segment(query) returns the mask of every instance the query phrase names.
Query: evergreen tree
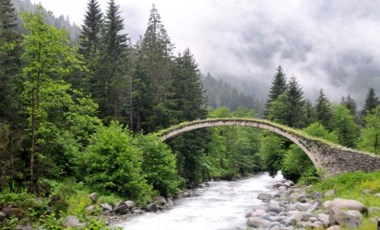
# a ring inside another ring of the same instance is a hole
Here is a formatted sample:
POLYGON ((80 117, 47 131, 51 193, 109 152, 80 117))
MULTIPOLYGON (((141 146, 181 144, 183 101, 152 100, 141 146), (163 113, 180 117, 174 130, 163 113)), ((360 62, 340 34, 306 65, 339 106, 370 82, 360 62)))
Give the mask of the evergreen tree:
POLYGON ((166 127, 176 122, 173 108, 175 105, 172 99, 172 87, 173 83, 172 72, 172 52, 173 46, 171 43, 164 26, 161 21, 161 18, 155 6, 153 5, 150 15, 147 28, 143 38, 141 46, 144 57, 144 72, 146 75, 146 83, 147 89, 151 94, 151 98, 148 99, 150 105, 146 104, 147 110, 146 118, 141 121, 143 130, 148 132, 166 127))
POLYGON ((100 105, 100 113, 102 118, 108 120, 116 119, 125 123, 127 106, 125 100, 128 87, 126 73, 128 67, 127 60, 127 54, 128 50, 127 43, 127 35, 122 33, 124 27, 122 18, 120 15, 119 7, 114 0, 110 0, 108 6, 102 30, 101 46, 100 47, 98 68, 95 74, 94 86, 92 94, 95 100, 100 105))
POLYGON ((17 16, 15 8, 11 0, 0 0, 0 119, 5 120, 9 122, 13 121, 18 122, 16 121, 18 106, 18 100, 19 90, 22 83, 19 79, 19 70, 21 65, 20 58, 21 54, 20 37, 16 32, 17 26, 17 16))
POLYGON ((315 106, 315 111, 316 121, 320 122, 327 130, 331 130, 331 123, 332 113, 329 100, 328 100, 323 91, 323 89, 320 89, 319 97, 317 98, 315 106))
POLYGON ((79 51, 89 63, 93 57, 94 53, 98 51, 99 42, 102 22, 103 22, 103 15, 101 11, 97 0, 89 0, 87 6, 87 13, 86 11, 84 22, 83 22, 79 45, 80 46, 79 51))
POLYGON ((345 106, 341 105, 338 105, 333 108, 332 118, 332 122, 331 125, 334 132, 336 132, 338 139, 339 144, 341 144, 347 147, 353 148, 357 145, 356 144, 358 137, 358 128, 355 122, 354 118, 351 113, 345 106))
POLYGON ((304 105, 305 103, 303 98, 303 94, 302 90, 297 81, 294 77, 292 77, 287 87, 286 92, 280 95, 276 100, 271 102, 269 109, 269 113, 268 115, 269 119, 291 127, 301 128, 305 126, 306 119, 305 118, 305 112, 304 114, 305 109, 304 105))
POLYGON ((370 88, 367 95, 365 100, 365 104, 361 112, 361 116, 363 117, 365 116, 373 109, 378 105, 380 104, 379 98, 377 97, 373 88, 370 88))
POLYGON ((200 74, 196 63, 189 49, 186 49, 182 56, 181 54, 175 59, 173 75, 174 80, 173 85, 173 94, 172 98, 176 101, 174 109, 177 113, 179 121, 187 121, 194 120, 200 118, 205 118, 206 112, 204 105, 204 99, 202 93, 203 88, 200 79, 200 74))
POLYGON ((269 113, 269 108, 272 102, 276 100, 279 96, 285 92, 287 88, 286 77, 286 76, 283 72, 283 70, 281 66, 279 66, 273 80, 272 81, 272 85, 271 85, 267 101, 265 107, 264 115, 265 119, 268 115, 269 113))
POLYGON ((355 100, 349 95, 347 97, 343 97, 341 103, 343 105, 350 111, 351 115, 355 118, 355 122, 358 124, 360 123, 357 110, 357 105, 355 100))
POLYGON ((26 121, 20 115, 20 104, 19 102, 22 85, 21 74, 21 55, 22 51, 21 40, 21 36, 17 33, 18 21, 16 10, 11 0, 0 0, 0 136, 0 193, 7 183, 12 192, 14 189, 16 175, 22 175, 15 173, 16 168, 25 168, 23 157, 20 153, 24 132, 26 121))

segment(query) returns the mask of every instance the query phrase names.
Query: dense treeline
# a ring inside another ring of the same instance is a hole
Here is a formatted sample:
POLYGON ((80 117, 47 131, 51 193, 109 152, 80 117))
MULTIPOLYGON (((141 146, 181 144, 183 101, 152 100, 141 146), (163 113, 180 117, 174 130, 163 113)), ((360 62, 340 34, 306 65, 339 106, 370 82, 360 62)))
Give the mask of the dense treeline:
MULTIPOLYGON (((36 8, 33 13, 17 12, 12 0, 0 0, 0 191, 5 194, 25 191, 45 197, 53 207, 58 199, 57 212, 72 210, 65 204, 68 194, 64 192, 72 181, 104 194, 112 194, 134 200, 141 204, 149 202, 154 195, 175 196, 184 186, 196 186, 205 180, 221 178, 230 179, 258 171, 267 170, 273 175, 280 169, 287 178, 308 180, 315 178, 318 174, 305 154, 297 147, 280 137, 257 129, 238 127, 221 127, 190 132, 163 143, 152 133, 180 122, 206 118, 233 117, 255 117, 262 113, 260 102, 209 76, 204 78, 206 93, 202 84, 200 71, 189 48, 174 55, 174 45, 169 38, 156 7, 152 6, 145 34, 134 44, 124 32, 124 24, 119 7, 114 0, 110 0, 106 11, 102 13, 97 0, 89 0, 78 44, 73 43, 66 32, 50 21, 51 16, 41 6, 36 8), (212 107, 206 108, 205 93, 212 107)), ((292 127, 301 129, 305 132, 349 147, 353 147, 376 153, 380 152, 380 103, 373 89, 369 90, 364 108, 359 113, 354 99, 349 94, 338 104, 330 103, 322 89, 317 100, 313 103, 304 99, 301 87, 295 78, 288 79, 280 66, 274 77, 263 115, 268 119, 292 127)), ((33 214, 34 218, 49 211, 45 205, 33 214)), ((0 208, 5 205, 9 197, 0 195, 0 208)))
POLYGON ((162 129, 182 121, 205 118, 207 114, 199 70, 189 48, 175 57, 172 44, 162 23, 157 9, 153 5, 145 34, 136 44, 132 45, 127 35, 122 33, 124 26, 119 7, 113 0, 109 1, 107 10, 103 15, 96 0, 89 0, 78 49, 68 40, 66 32, 48 24, 51 16, 41 7, 33 8, 33 13, 20 13, 26 34, 20 33, 16 9, 11 0, 2 0, 0 5, 1 15, 1 51, 0 55, 1 71, 1 99, 0 103, 1 151, 0 190, 19 191, 26 187, 31 192, 41 194, 50 191, 47 181, 70 177, 85 181, 90 185, 101 185, 102 190, 114 192, 124 196, 130 196, 142 202, 146 201, 156 193, 175 195, 180 187, 184 185, 177 173, 176 159, 180 159, 187 161, 187 155, 179 152, 176 158, 167 147, 159 147, 161 144, 148 148, 142 144, 131 157, 131 162, 119 162, 114 166, 108 160, 102 164, 91 162, 91 158, 100 160, 102 154, 111 151, 107 156, 120 157, 124 154, 127 159, 133 151, 122 145, 123 141, 138 146, 139 139, 154 140, 149 136, 132 137, 139 133, 148 133, 162 129), (130 176, 124 186, 136 185, 126 189, 118 188, 116 173, 107 172, 109 169, 128 167, 138 171, 128 173, 128 168, 121 174, 130 176), (108 136, 120 137, 120 142, 110 143, 119 147, 111 146, 107 151, 108 136), (144 162, 154 151, 156 160, 144 162), (166 167, 159 173, 150 170, 158 170, 160 164, 166 167), (97 150, 98 143, 104 144, 97 150), (94 169, 100 175, 93 175, 94 169), (148 166, 154 161, 155 167, 148 166), (160 152, 154 148, 162 148, 160 152), (104 178, 100 182, 97 177, 104 178), (152 174, 159 178, 152 178, 152 174))
MULTIPOLYGON (((293 76, 289 81, 280 65, 275 74, 269 93, 264 114, 267 119, 295 128, 303 129, 305 133, 351 148, 356 148, 375 153, 379 153, 380 102, 373 89, 369 89, 363 109, 358 112, 355 100, 349 95, 343 97, 340 103, 333 103, 329 101, 321 88, 318 98, 312 103, 303 97, 302 88, 293 76)), ((282 169, 283 175, 291 179, 296 180, 301 178, 306 179, 316 177, 317 173, 310 160, 299 147, 280 137, 268 133, 261 141, 261 146, 259 154, 264 161, 268 171, 273 174, 282 169)))

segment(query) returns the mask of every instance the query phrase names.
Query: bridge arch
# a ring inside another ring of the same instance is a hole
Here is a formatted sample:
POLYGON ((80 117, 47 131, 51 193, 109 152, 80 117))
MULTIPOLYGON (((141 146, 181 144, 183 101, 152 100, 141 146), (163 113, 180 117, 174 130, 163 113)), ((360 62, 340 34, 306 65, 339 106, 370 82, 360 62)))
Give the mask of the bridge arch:
POLYGON ((280 135, 291 141, 301 148, 307 155, 317 169, 321 169, 326 177, 333 175, 337 175, 341 173, 360 170, 365 171, 374 171, 380 169, 380 157, 376 155, 367 153, 333 144, 318 138, 312 137, 305 134, 298 130, 293 129, 261 119, 239 118, 221 118, 217 119, 198 120, 184 123, 159 132, 159 135, 163 141, 168 140, 189 131, 210 127, 227 126, 239 126, 252 127, 267 130, 280 135))

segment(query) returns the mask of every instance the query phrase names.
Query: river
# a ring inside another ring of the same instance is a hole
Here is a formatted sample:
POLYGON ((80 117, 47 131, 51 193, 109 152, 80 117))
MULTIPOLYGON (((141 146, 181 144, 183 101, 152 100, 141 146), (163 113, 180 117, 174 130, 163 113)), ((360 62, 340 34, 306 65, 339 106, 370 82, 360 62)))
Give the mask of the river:
POLYGON ((283 179, 282 175, 279 175, 274 178, 270 177, 267 173, 262 173, 248 178, 235 181, 225 181, 209 182, 209 186, 197 189, 195 191, 196 196, 188 198, 182 198, 175 201, 175 205, 172 209, 163 211, 159 213, 146 213, 140 216, 134 217, 118 225, 120 227, 127 230, 194 230, 219 230, 246 229, 246 222, 245 213, 254 205, 262 202, 256 198, 259 193, 264 192, 274 193, 271 185, 283 179))

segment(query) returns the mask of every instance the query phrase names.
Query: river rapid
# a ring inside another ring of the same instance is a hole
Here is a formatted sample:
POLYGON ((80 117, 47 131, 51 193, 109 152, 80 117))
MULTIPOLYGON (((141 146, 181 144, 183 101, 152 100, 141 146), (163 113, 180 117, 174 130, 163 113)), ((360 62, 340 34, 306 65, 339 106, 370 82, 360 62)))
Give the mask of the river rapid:
POLYGON ((188 198, 182 198, 175 201, 175 206, 169 210, 167 210, 157 213, 146 213, 140 216, 134 217, 124 222, 117 225, 117 226, 127 230, 143 230, 147 229, 152 230, 218 230, 246 229, 247 228, 245 215, 253 205, 262 203, 257 198, 258 194, 263 192, 270 193, 275 193, 271 185, 275 184, 283 179, 282 175, 278 175, 274 178, 270 177, 267 173, 261 173, 242 180, 234 181, 225 181, 209 182, 209 186, 205 186, 194 191, 198 195, 188 198))

